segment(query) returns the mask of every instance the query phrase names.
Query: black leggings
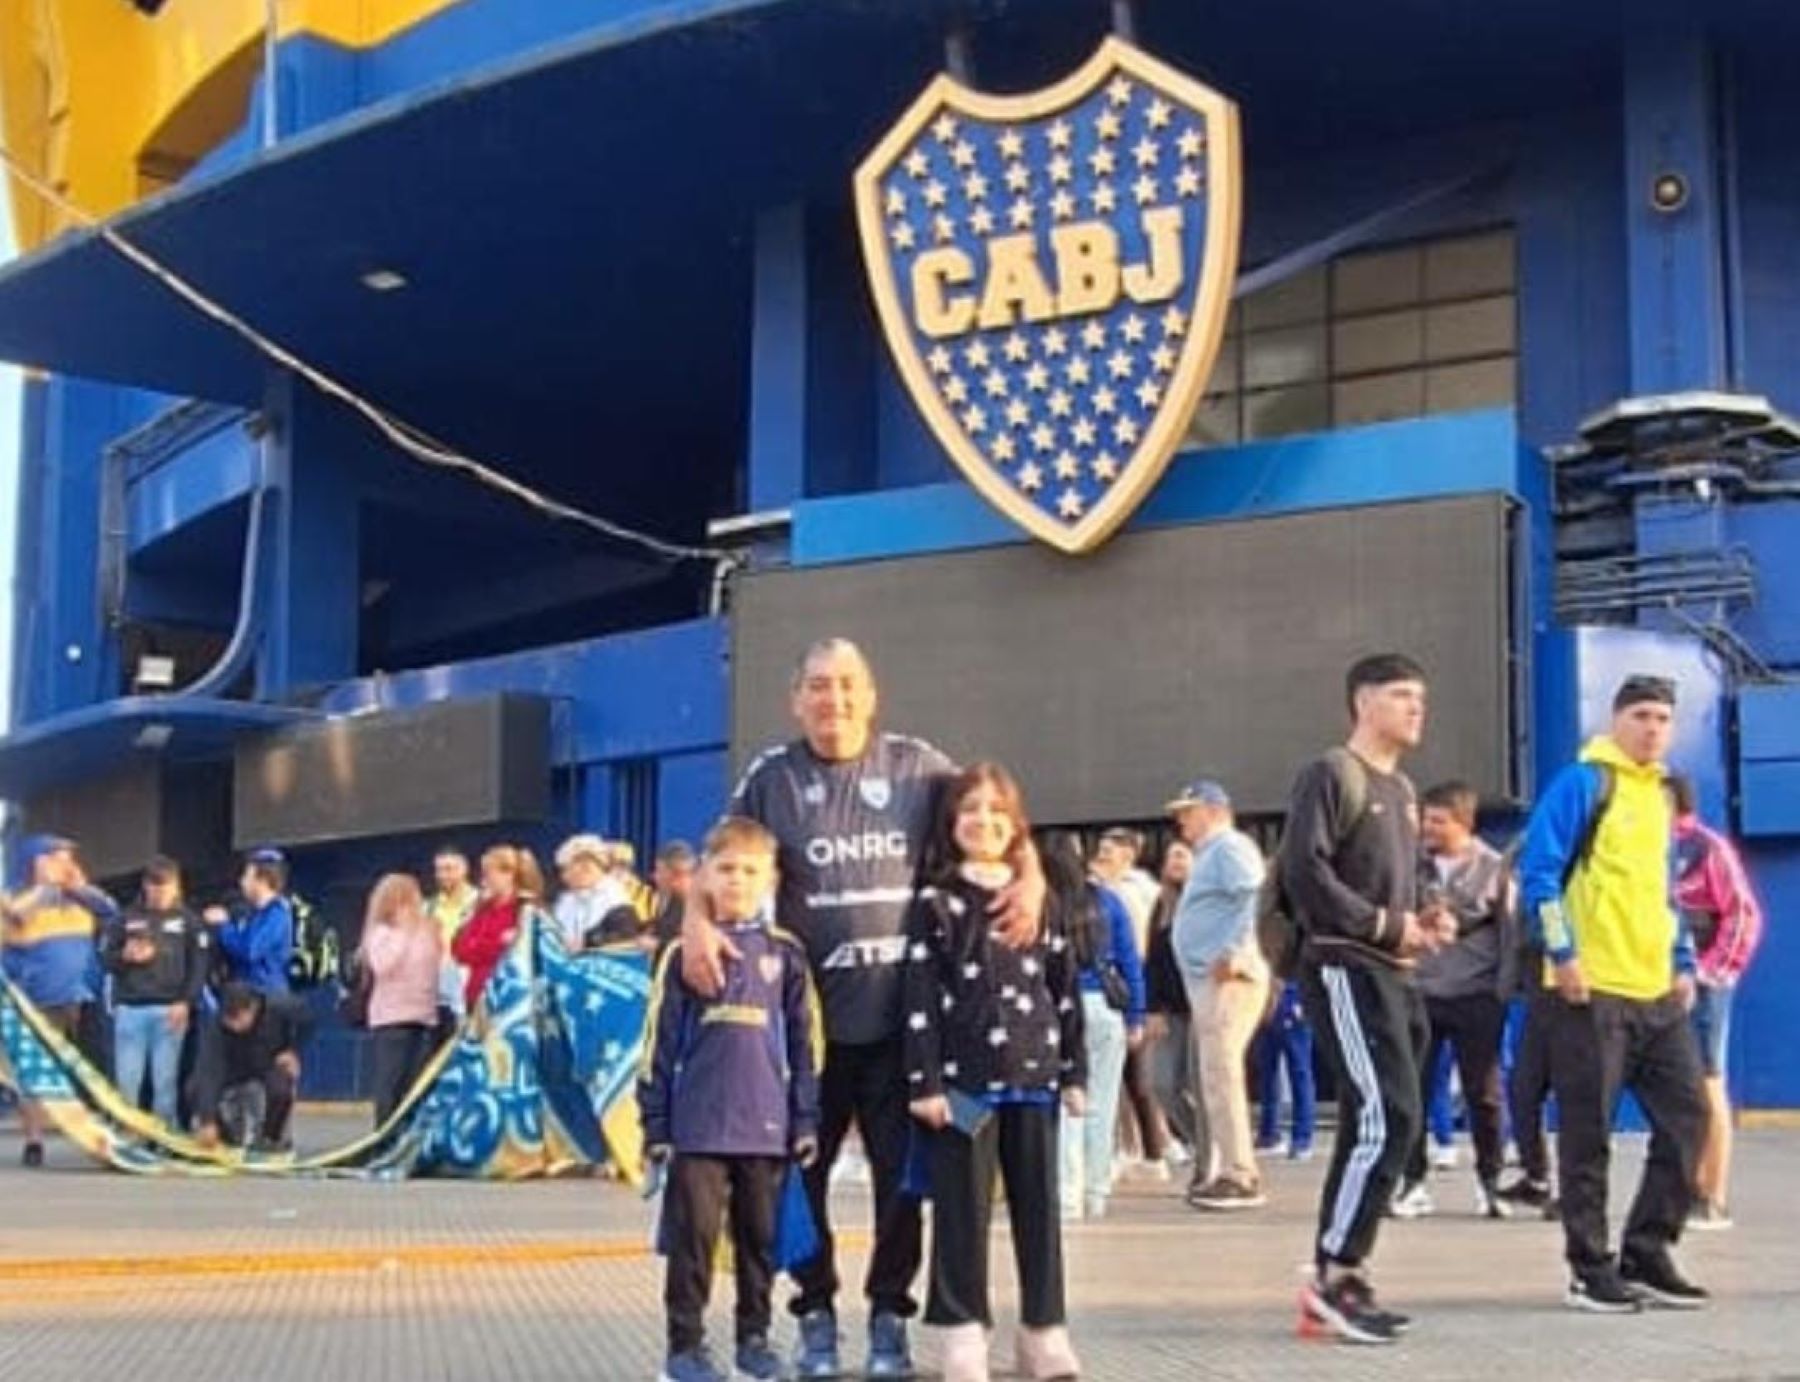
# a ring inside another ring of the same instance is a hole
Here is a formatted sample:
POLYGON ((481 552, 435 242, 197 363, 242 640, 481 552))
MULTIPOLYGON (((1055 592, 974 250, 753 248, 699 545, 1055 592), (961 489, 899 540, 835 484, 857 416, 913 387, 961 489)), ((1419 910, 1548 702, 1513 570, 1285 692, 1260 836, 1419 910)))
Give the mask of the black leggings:
POLYGON ((420 1023, 385 1025, 371 1029, 370 1083, 375 1109, 375 1125, 378 1129, 391 1117, 428 1063, 435 1048, 435 1025, 420 1023))

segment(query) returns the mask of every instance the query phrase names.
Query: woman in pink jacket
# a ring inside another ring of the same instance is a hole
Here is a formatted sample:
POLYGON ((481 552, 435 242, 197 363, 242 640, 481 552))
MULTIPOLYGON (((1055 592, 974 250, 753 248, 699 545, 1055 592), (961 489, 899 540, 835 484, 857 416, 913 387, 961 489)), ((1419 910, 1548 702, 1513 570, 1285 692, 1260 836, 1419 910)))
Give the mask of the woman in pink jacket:
POLYGON ((443 956, 440 930, 425 911, 419 883, 407 874, 386 874, 370 894, 359 955, 370 980, 368 1021, 371 1032, 371 1081, 377 1129, 387 1123, 431 1058, 437 1017, 437 986, 443 956))
POLYGON ((1695 1197, 1689 1227, 1720 1230, 1732 1225, 1726 1205, 1733 1125, 1725 1074, 1732 1002, 1736 986, 1759 945, 1764 917, 1739 856, 1729 839, 1700 822, 1693 783, 1684 777, 1671 776, 1669 780, 1675 811, 1675 900, 1692 935, 1698 963, 1695 1005, 1691 1015, 1702 1062, 1709 1113, 1708 1133, 1696 1174, 1695 1197))

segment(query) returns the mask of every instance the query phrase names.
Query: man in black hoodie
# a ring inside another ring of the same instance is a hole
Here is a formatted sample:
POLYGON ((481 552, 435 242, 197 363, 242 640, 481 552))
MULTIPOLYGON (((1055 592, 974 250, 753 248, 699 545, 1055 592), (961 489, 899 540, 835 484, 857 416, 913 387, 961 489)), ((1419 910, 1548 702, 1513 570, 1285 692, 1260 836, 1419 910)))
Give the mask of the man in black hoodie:
POLYGON ((1378 1306, 1364 1266, 1420 1125, 1419 1055, 1429 1034, 1423 1004, 1409 974, 1415 958, 1454 938, 1454 920, 1447 911, 1418 914, 1416 796, 1398 761, 1422 739, 1426 700, 1425 674, 1418 664, 1397 653, 1360 659, 1348 672, 1346 692, 1354 727, 1347 744, 1331 750, 1304 769, 1293 790, 1281 853, 1281 884, 1304 934, 1300 978, 1304 1004, 1340 1093, 1337 1139, 1323 1193, 1315 1255, 1317 1274, 1301 1297, 1305 1319, 1356 1343, 1390 1343, 1407 1328, 1408 1319, 1378 1306))
POLYGON ((140 900, 108 923, 102 939, 101 960, 113 979, 114 1025, 114 1070, 117 1086, 128 1103, 138 1107, 147 1066, 151 1076, 154 1114, 169 1128, 176 1125, 181 1051, 191 1016, 209 975, 210 939, 207 928, 182 905, 180 871, 175 861, 158 855, 144 868, 140 900))
POLYGON ((236 981, 224 987, 219 1014, 202 1032, 200 1052, 189 1094, 199 1140, 204 1147, 218 1145, 222 1132, 229 1143, 273 1151, 288 1150, 287 1130, 301 1072, 300 1051, 311 1031, 311 1021, 303 1003, 287 994, 268 994, 236 981))

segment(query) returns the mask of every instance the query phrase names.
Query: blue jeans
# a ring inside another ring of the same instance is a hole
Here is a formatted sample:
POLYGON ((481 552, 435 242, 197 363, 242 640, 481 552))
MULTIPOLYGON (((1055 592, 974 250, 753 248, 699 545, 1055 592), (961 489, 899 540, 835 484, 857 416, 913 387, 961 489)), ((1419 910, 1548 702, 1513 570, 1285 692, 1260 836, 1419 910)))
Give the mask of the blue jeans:
POLYGON ((1273 1146, 1280 1140, 1281 1076, 1284 1063, 1291 1102, 1291 1147, 1297 1152, 1312 1147, 1316 1120, 1316 1090, 1313 1066, 1313 1032, 1304 1021, 1287 1024, 1272 1023, 1263 1028, 1254 1047, 1259 1109, 1258 1146, 1273 1146))
POLYGON ((1695 1002, 1690 1017, 1705 1076, 1710 1078, 1722 1076, 1725 1072, 1730 1029, 1730 1020, 1734 988, 1697 984, 1695 1002))
POLYGON ((1430 1096, 1427 1108, 1428 1127, 1432 1141, 1440 1147, 1453 1145, 1456 1126, 1456 1106, 1452 1091, 1453 1055, 1449 1042, 1435 1043, 1428 1050, 1427 1059, 1431 1062, 1430 1083, 1430 1096))
POLYGON ((116 1084, 127 1103, 138 1108, 144 1074, 148 1066, 153 1086, 153 1112, 163 1123, 174 1128, 177 1118, 178 1082, 183 1034, 170 1029, 168 1006, 119 1006, 114 1016, 115 1041, 114 1062, 116 1084))
POLYGON ((1103 1205, 1110 1192, 1116 1126, 1127 1045, 1123 1015, 1110 1007, 1100 993, 1081 993, 1088 1074, 1085 1117, 1073 1120, 1065 1114, 1061 1121, 1061 1196, 1064 1212, 1073 1213, 1085 1203, 1103 1205))

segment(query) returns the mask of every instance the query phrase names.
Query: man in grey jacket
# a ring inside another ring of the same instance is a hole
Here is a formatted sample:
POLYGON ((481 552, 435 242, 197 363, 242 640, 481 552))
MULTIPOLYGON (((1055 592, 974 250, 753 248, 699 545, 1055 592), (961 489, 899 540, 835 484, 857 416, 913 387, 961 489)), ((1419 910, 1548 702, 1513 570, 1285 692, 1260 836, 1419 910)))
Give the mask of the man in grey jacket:
MULTIPOLYGON (((1505 1017, 1505 994, 1513 985, 1511 927, 1513 892, 1502 856, 1474 834, 1479 793, 1463 782, 1447 781, 1421 794, 1421 900, 1446 907, 1456 918, 1456 942, 1420 958, 1416 974, 1430 1024, 1430 1045, 1421 1066, 1422 1102, 1429 1102, 1432 1070, 1444 1045, 1452 1049, 1468 1110, 1476 1154, 1478 1213, 1493 1220, 1507 1217, 1507 1203, 1496 1194, 1502 1159, 1500 1046, 1505 1017)), ((1426 1138, 1422 1128, 1393 1206, 1398 1217, 1417 1217, 1433 1208, 1426 1186, 1426 1138)))

